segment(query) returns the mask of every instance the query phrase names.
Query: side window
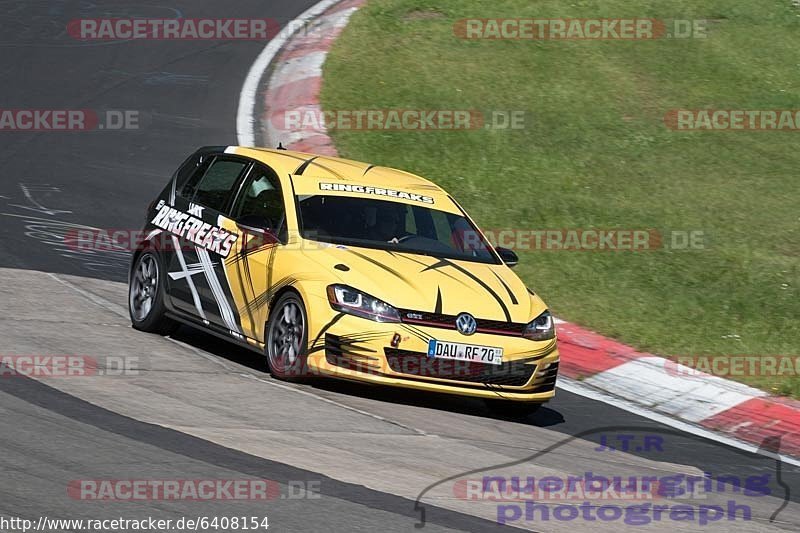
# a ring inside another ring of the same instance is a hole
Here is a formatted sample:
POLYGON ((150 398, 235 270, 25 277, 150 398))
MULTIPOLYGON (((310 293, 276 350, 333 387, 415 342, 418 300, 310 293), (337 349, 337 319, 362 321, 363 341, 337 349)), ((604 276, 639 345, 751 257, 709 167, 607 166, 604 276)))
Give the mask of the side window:
POLYGON ((235 220, 245 216, 256 216, 263 217, 280 239, 284 240, 282 234, 286 232, 285 223, 285 208, 279 180, 275 172, 259 166, 254 166, 244 185, 233 209, 232 215, 235 220))
POLYGON ((198 184, 215 158, 211 155, 205 155, 203 156, 191 157, 178 172, 178 179, 176 183, 180 195, 191 200, 195 193, 198 184))
POLYGON ((216 158, 205 173, 197 186, 194 197, 193 202, 218 211, 223 212, 228 201, 241 174, 247 165, 246 162, 216 158))

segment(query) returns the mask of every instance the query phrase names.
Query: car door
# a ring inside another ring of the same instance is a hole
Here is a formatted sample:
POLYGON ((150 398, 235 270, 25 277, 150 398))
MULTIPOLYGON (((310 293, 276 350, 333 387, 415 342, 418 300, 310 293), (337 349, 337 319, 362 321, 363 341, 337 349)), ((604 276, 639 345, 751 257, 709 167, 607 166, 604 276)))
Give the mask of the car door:
POLYGON ((232 252, 238 234, 230 230, 231 224, 228 215, 234 197, 252 163, 244 158, 223 154, 211 154, 199 165, 198 169, 176 193, 174 206, 177 211, 177 220, 171 235, 173 244, 170 256, 167 281, 171 301, 175 309, 191 315, 206 324, 223 330, 235 336, 241 336, 241 328, 226 277, 225 261, 232 252))
POLYGON ((233 297, 239 312, 243 334, 253 341, 262 342, 269 301, 277 290, 289 283, 289 279, 275 279, 276 264, 286 260, 280 252, 287 241, 286 209, 280 179, 271 168, 256 162, 250 170, 231 209, 231 217, 235 223, 240 236, 233 245, 235 251, 226 263, 227 273, 233 297))

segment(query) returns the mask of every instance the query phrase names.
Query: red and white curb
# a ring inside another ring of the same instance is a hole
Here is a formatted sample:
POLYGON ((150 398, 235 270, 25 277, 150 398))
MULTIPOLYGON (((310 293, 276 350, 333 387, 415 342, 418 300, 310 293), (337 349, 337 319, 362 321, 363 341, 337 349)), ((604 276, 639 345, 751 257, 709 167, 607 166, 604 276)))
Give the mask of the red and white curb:
POLYGON ((251 68, 241 93, 237 121, 237 131, 240 145, 249 146, 261 145, 276 146, 280 143, 289 150, 312 152, 322 155, 336 156, 337 152, 323 125, 316 128, 305 125, 301 128, 293 129, 288 128, 286 118, 290 112, 299 112, 301 116, 320 116, 321 108, 319 98, 322 82, 322 67, 328 52, 336 39, 347 24, 351 16, 367 0, 324 0, 311 8, 285 27, 268 45, 251 68), (258 114, 258 120, 253 119, 258 114))
MULTIPOLYGON (((589 389, 602 393, 608 397, 625 401, 649 412, 659 414, 700 428, 724 434, 751 445, 745 449, 755 449, 768 437, 780 437, 780 455, 800 457, 800 402, 770 396, 765 392, 740 383, 703 373, 658 356, 637 351, 633 348, 570 323, 559 321, 558 328, 559 349, 561 356, 560 375, 571 379, 576 387, 589 389)), ((800 461, 790 460, 786 461, 800 465, 800 461)))
MULTIPOLYGON (((560 356, 559 388, 601 401, 674 427, 742 449, 780 458, 790 464, 800 467, 800 422, 800 402, 770 396, 760 390, 732 381, 698 372, 658 356, 637 351, 633 348, 570 323, 557 320, 560 356), (758 449, 768 437, 780 437, 780 448, 775 450, 758 449)), ((322 66, 329 50, 353 13, 367 0, 325 0, 312 7, 277 36, 261 54, 252 67, 242 91, 237 124, 239 143, 246 146, 283 144, 287 149, 336 156, 337 152, 323 125, 314 130, 306 125, 294 130, 286 128, 286 113, 299 111, 301 117, 312 111, 314 116, 320 116, 319 96, 322 83, 322 66), (292 31, 304 25, 312 31, 292 31)))

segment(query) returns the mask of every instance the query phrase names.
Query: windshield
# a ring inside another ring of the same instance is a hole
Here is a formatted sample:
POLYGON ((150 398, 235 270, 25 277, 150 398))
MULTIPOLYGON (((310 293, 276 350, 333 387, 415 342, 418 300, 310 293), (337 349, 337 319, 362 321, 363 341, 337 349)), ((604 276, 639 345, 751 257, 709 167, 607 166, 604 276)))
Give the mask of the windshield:
POLYGON ((330 243, 415 253, 437 257, 496 264, 500 263, 475 227, 464 216, 419 206, 390 201, 341 196, 310 195, 297 197, 299 222, 303 238, 330 243))

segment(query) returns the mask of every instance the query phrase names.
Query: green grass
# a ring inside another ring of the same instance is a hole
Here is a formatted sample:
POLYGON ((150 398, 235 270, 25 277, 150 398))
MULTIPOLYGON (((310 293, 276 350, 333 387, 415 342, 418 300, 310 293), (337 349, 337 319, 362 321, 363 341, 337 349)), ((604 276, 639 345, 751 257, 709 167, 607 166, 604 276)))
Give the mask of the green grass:
MULTIPOLYGON (((800 175, 799 132, 673 132, 664 125, 663 116, 669 109, 791 109, 800 107, 800 11, 787 0, 574 0, 372 0, 354 17, 325 63, 322 99, 325 109, 417 108, 530 110, 532 117, 525 129, 516 131, 422 132, 333 131, 336 144, 343 156, 408 170, 437 181, 458 199, 483 228, 646 228, 705 231, 707 249, 696 251, 615 252, 523 251, 517 273, 562 317, 642 349, 663 355, 800 355, 800 175), (713 19, 707 39, 639 41, 464 41, 453 36, 453 22, 470 17, 713 19)), ((800 396, 800 379, 746 378, 747 382, 777 393, 800 396)))

